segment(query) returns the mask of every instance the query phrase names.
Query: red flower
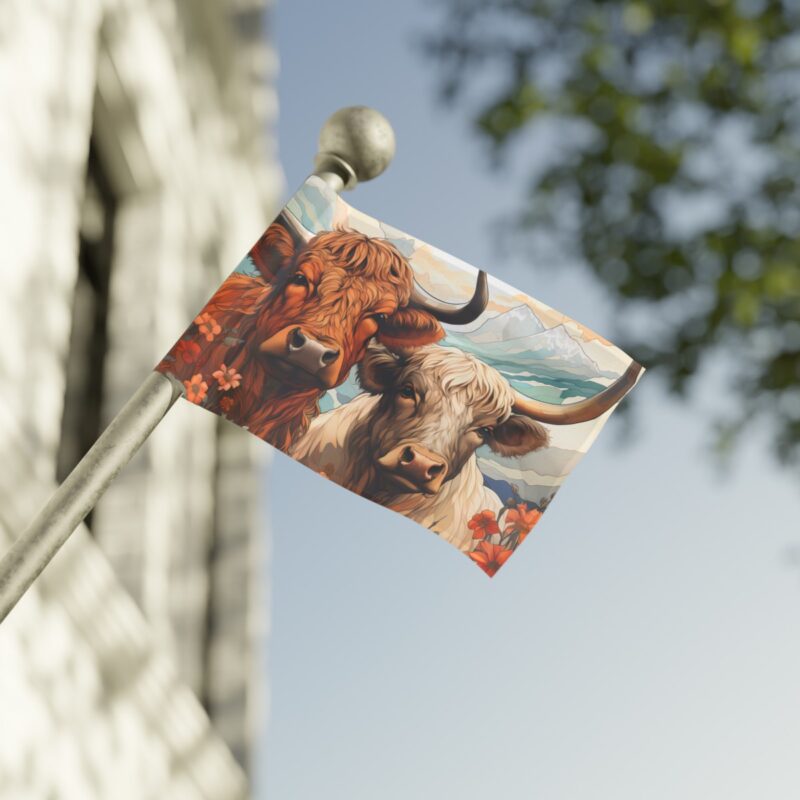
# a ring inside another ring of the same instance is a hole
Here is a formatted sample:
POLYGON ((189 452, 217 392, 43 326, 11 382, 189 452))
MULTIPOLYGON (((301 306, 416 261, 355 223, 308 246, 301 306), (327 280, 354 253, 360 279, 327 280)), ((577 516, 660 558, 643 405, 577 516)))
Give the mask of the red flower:
POLYGON ((221 328, 210 314, 206 313, 201 313, 194 321, 199 327, 200 333, 204 335, 207 341, 210 342, 214 340, 215 336, 221 332, 221 328))
POLYGON ((219 369, 211 374, 218 381, 220 388, 224 391, 239 387, 242 376, 233 368, 226 367, 222 362, 219 369))
POLYGON ((485 541, 481 541, 473 552, 468 553, 469 557, 485 571, 488 576, 492 577, 508 559, 514 551, 485 541))
POLYGON ((175 356, 187 364, 193 364, 197 359, 201 352, 201 347, 197 342, 182 339, 176 344, 175 351, 175 356))
POLYGON ((483 539, 490 535, 500 533, 500 529, 493 511, 487 509, 475 514, 468 523, 468 528, 473 531, 473 539, 483 539))
POLYGON ((198 373, 193 376, 190 380, 184 380, 183 382, 186 389, 186 398, 191 402, 198 404, 203 400, 206 395, 208 387, 207 383, 202 380, 202 374, 198 373))
POLYGON ((521 504, 508 510, 505 519, 506 524, 504 531, 505 534, 519 534, 523 537, 528 534, 541 517, 542 513, 538 509, 532 508, 528 508, 521 504))
POLYGON ((226 396, 219 401, 219 405, 221 409, 224 413, 228 413, 233 405, 235 400, 230 396, 226 396))

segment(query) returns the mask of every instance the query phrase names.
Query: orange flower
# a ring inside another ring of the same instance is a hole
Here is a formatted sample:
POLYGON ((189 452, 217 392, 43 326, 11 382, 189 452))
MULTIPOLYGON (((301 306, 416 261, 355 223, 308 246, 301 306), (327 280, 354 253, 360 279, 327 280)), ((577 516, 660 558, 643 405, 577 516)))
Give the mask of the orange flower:
POLYGON ((521 504, 513 508, 509 509, 505 518, 506 523, 504 531, 505 534, 519 534, 523 537, 528 534, 541 517, 542 513, 538 509, 532 508, 527 508, 521 504))
POLYGON ((207 341, 210 342, 214 340, 215 336, 221 332, 221 328, 210 314, 206 313, 201 313, 194 321, 199 327, 200 333, 204 335, 207 341))
POLYGON ((233 405, 235 400, 230 396, 226 396, 219 401, 219 405, 221 409, 224 413, 228 413, 233 405))
POLYGON ((222 362, 219 369, 211 374, 218 381, 220 388, 224 391, 239 387, 242 376, 233 368, 226 367, 222 362))
POLYGON ((512 555, 513 551, 491 543, 487 541, 481 541, 473 552, 468 553, 469 557, 491 577, 495 575, 500 568, 508 559, 512 555))
POLYGON ((483 539, 491 535, 501 533, 493 511, 486 509, 474 515, 468 523, 468 528, 473 531, 473 539, 483 539))
POLYGON ((184 380, 183 382, 186 389, 186 398, 191 402, 198 404, 205 398, 207 392, 208 386, 206 382, 202 380, 203 375, 199 373, 192 376, 191 380, 184 380))
POLYGON ((201 348, 199 344, 193 341, 187 340, 181 340, 176 344, 175 351, 176 357, 180 359, 187 364, 193 364, 197 359, 201 352, 201 348))

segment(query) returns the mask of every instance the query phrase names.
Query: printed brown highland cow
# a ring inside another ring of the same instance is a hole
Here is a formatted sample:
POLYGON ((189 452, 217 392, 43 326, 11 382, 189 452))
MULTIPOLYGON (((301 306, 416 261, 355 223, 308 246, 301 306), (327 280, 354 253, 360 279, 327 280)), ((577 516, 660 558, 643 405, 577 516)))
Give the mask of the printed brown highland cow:
POLYGON ((479 274, 472 298, 461 306, 437 302, 415 287, 413 271, 406 258, 390 242, 350 230, 335 230, 310 236, 284 211, 252 248, 249 255, 258 272, 257 276, 235 272, 227 278, 157 369, 184 382, 188 399, 218 412, 283 451, 305 431, 310 420, 319 412, 318 401, 324 392, 342 383, 373 337, 387 346, 411 348, 437 341, 445 335, 439 322, 466 323, 475 320, 485 308, 488 295, 485 272, 479 274))

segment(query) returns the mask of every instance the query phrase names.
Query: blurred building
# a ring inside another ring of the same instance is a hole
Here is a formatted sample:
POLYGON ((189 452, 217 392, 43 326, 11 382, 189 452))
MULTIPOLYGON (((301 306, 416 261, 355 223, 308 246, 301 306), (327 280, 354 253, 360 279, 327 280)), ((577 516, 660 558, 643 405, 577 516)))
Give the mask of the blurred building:
MULTIPOLYGON (((182 331, 219 282, 240 259, 275 213, 281 180, 270 131, 275 112, 274 57, 266 36, 264 0, 4 0, 0 5, 0 240, 0 460, 0 549, 14 538, 182 331)), ((263 575, 265 530, 258 492, 267 448, 243 432, 185 403, 178 403, 77 533, 0 628, 0 798, 233 798, 249 796, 250 753, 265 710, 264 670, 259 661, 267 623, 263 575)))

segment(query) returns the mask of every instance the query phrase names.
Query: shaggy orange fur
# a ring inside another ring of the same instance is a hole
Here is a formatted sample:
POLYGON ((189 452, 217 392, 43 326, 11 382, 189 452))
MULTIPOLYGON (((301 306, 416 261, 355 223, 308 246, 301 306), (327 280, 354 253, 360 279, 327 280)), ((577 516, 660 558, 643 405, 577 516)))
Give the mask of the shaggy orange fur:
POLYGON ((291 384, 291 376, 258 350, 260 344, 289 326, 301 326, 305 333, 336 344, 344 356, 337 383, 344 382, 351 368, 361 359, 372 337, 392 347, 415 347, 437 341, 445 335, 437 320, 427 312, 407 307, 413 284, 413 273, 405 257, 389 242, 352 231, 340 230, 320 233, 296 251, 293 237, 278 221, 269 227, 248 254, 260 275, 256 276, 235 272, 227 278, 197 318, 207 315, 221 330, 209 340, 196 321, 156 368, 185 382, 199 373, 209 387, 199 403, 225 416, 284 451, 305 432, 311 419, 319 413, 318 402, 324 390, 291 384), (225 390, 212 374, 223 365, 241 375, 240 386, 225 390), (308 287, 300 289, 290 281, 301 272, 308 287))

